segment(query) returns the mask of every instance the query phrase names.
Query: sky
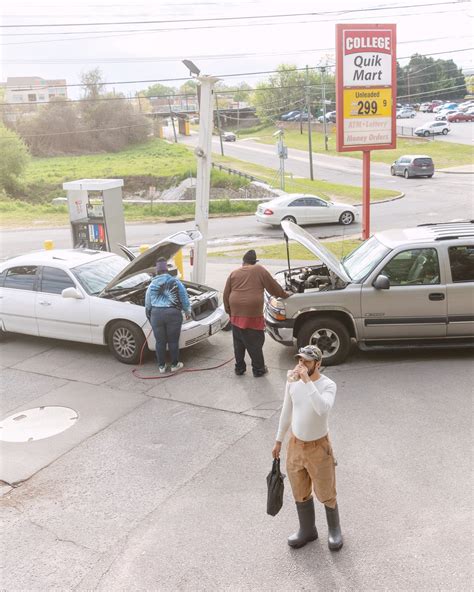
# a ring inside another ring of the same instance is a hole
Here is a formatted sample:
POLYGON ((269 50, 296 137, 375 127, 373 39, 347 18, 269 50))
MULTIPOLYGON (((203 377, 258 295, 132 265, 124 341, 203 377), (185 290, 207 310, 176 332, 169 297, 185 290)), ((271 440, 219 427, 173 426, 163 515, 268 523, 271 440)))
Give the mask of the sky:
MULTIPOLYGON (((473 5, 465 1, 417 0, 386 2, 371 0, 360 3, 353 0, 334 0, 327 2, 312 0, 204 0, 200 2, 187 1, 143 0, 133 3, 122 0, 3 0, 0 49, 2 60, 0 79, 4 81, 10 76, 39 76, 47 79, 66 78, 68 85, 80 82, 81 73, 96 67, 100 67, 106 81, 112 83, 107 89, 128 94, 147 87, 148 83, 122 84, 118 82, 187 78, 188 72, 180 60, 192 59, 204 74, 220 75, 225 84, 247 81, 251 85, 269 75, 251 73, 272 70, 282 63, 314 66, 334 62, 335 23, 396 23, 398 40, 397 55, 401 58, 417 53, 447 52, 433 57, 453 60, 466 71, 474 70, 473 51, 456 51, 472 47, 473 5), (139 24, 117 24, 125 21, 147 21, 139 24)), ((70 87, 67 94, 72 98, 80 96, 80 88, 70 87)), ((179 86, 184 81, 163 82, 171 86, 179 86)), ((407 64, 407 59, 400 59, 401 65, 407 64)))

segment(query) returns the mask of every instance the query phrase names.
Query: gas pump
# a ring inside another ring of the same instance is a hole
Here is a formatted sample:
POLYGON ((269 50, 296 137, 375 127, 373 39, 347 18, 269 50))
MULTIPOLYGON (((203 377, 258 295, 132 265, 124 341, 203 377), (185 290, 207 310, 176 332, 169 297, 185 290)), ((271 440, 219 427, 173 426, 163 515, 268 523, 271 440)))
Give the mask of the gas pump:
POLYGON ((123 256, 119 244, 126 245, 126 239, 122 197, 123 179, 83 179, 76 181, 64 183, 62 188, 67 190, 67 196, 71 227, 73 247, 114 252, 123 256))

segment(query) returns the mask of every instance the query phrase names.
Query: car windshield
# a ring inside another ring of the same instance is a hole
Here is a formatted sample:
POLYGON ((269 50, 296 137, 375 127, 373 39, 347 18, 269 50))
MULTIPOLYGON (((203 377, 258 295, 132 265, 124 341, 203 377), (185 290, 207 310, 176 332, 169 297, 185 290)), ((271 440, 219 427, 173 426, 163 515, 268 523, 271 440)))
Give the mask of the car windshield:
POLYGON ((362 282, 373 269, 391 250, 385 246, 374 237, 371 237, 343 259, 342 264, 345 270, 354 282, 362 282))
MULTIPOLYGON (((118 256, 113 256, 81 265, 76 267, 71 270, 88 294, 93 295, 99 294, 130 262, 125 258, 118 256)), ((131 288, 137 286, 145 281, 149 280, 151 276, 147 273, 141 273, 125 279, 115 286, 114 290, 125 288, 131 288)))

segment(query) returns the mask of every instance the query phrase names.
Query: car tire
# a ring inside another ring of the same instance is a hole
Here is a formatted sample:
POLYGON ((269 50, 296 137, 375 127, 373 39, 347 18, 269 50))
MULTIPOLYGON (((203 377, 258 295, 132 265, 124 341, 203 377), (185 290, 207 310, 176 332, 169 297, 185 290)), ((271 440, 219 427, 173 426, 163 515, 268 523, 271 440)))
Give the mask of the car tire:
POLYGON ((110 351, 116 359, 125 364, 138 364, 140 360, 142 350, 146 340, 142 330, 135 323, 125 320, 119 320, 112 323, 107 332, 107 343, 110 351))
POLYGON ((349 211, 345 211, 340 215, 339 219, 339 223, 343 225, 349 225, 353 223, 355 219, 355 217, 353 213, 349 211))
POLYGON ((395 176, 396 174, 395 169, 393 166, 390 168, 390 172, 392 176, 395 176))
POLYGON ((442 132, 443 135, 447 135, 449 130, 446 128, 444 128, 442 132))
POLYGON ((305 322, 301 328, 297 336, 297 342, 298 348, 311 344, 319 347, 323 354, 323 359, 322 364, 325 366, 330 366, 342 363, 348 356, 351 346, 351 341, 349 332, 344 324, 337 319, 329 317, 316 317, 305 322))
POLYGON ((433 176, 433 174, 429 175, 428 174, 427 178, 432 178, 433 176))
POLYGON ((410 117, 413 119, 415 116, 415 114, 412 114, 410 117))
POLYGON ((410 177, 408 169, 405 169, 405 170, 403 175, 405 179, 409 179, 410 177))
POLYGON ((296 224, 297 222, 295 217, 291 216, 286 216, 281 220, 284 221, 286 220, 292 222, 296 224))
POLYGON ((428 137, 430 136, 430 132, 429 131, 425 131, 423 134, 424 137, 428 137))

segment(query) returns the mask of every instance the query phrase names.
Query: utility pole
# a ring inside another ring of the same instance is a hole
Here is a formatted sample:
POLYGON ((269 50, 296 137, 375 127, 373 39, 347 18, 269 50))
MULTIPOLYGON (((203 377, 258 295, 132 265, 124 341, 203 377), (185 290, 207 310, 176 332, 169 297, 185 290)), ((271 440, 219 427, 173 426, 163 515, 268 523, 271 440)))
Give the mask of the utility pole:
POLYGON ((218 103, 218 97, 216 93, 215 97, 216 107, 217 118, 218 128, 220 143, 221 155, 224 156, 224 152, 223 143, 222 133, 220 115, 218 103))
POLYGON ((285 192, 285 159, 288 158, 288 152, 287 148, 284 144, 284 129, 280 129, 272 135, 278 137, 277 152, 280 159, 280 171, 279 169, 280 177, 280 189, 285 192))
POLYGON ((195 152, 197 159, 197 172, 195 218, 196 227, 202 233, 202 239, 196 243, 194 264, 192 274, 192 281, 201 284, 205 284, 206 274, 207 240, 208 234, 209 199, 211 166, 213 119, 213 86, 220 79, 210 76, 203 75, 196 78, 200 83, 199 137, 195 152))
POLYGON ((326 108, 326 99, 325 86, 326 82, 325 77, 326 67, 321 67, 320 69, 321 73, 322 89, 323 116, 323 128, 324 138, 325 150, 328 151, 328 140, 327 131, 326 108))
POLYGON ((311 111, 310 107, 311 103, 310 97, 309 74, 309 69, 306 64, 306 108, 308 115, 308 147, 309 153, 310 175, 310 179, 314 180, 313 164, 312 143, 311 115, 311 111))
POLYGON ((175 125, 174 118, 171 105, 170 97, 168 95, 168 101, 169 109, 171 117, 173 130, 174 138, 174 142, 176 143, 178 142, 175 125))

